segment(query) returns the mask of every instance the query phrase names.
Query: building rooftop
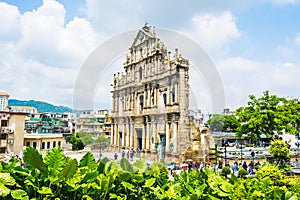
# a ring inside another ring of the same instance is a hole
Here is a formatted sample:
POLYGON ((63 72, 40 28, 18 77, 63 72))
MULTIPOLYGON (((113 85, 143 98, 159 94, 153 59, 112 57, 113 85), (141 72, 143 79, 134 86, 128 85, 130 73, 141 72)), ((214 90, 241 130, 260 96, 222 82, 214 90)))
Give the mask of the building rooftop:
POLYGON ((6 92, 0 91, 0 96, 8 96, 10 95, 6 92))

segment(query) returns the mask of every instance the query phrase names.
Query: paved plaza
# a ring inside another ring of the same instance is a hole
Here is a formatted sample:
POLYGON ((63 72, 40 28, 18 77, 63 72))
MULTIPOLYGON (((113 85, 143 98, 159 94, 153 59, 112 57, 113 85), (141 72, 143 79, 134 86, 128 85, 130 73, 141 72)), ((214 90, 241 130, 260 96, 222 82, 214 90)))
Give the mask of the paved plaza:
MULTIPOLYGON (((65 151, 65 155, 77 160, 80 161, 80 160, 87 152, 91 152, 94 156, 97 162, 100 158, 100 151, 99 150, 95 150, 89 151, 84 150, 82 151, 65 151)), ((115 153, 111 152, 103 151, 101 153, 102 154, 102 158, 106 157, 111 160, 115 160, 115 153)), ((135 154, 134 155, 132 160, 129 160, 131 164, 135 162, 137 160, 141 158, 141 157, 135 154)), ((122 156, 122 154, 121 152, 117 152, 117 163, 121 160, 122 156)), ((144 159, 147 161, 145 162, 150 164, 154 162, 156 160, 150 159, 144 159)))

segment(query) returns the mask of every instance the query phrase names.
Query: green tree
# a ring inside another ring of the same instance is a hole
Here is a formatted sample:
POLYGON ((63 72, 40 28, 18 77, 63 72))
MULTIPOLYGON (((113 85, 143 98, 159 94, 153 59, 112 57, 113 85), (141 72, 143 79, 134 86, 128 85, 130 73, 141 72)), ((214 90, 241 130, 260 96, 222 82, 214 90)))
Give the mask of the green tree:
POLYGON ((105 142, 105 143, 109 142, 109 139, 104 136, 101 135, 97 137, 96 142, 97 143, 101 143, 105 142))
POLYGON ((85 146, 93 143, 93 139, 91 133, 82 132, 78 132, 78 135, 81 139, 85 146))
POLYGON ((239 125, 239 123, 237 117, 234 115, 225 115, 223 130, 226 131, 236 131, 236 130, 239 125))
POLYGON ((85 146, 82 140, 77 133, 75 135, 71 136, 67 136, 66 140, 67 142, 72 144, 72 149, 73 151, 80 150, 84 149, 85 146))
POLYGON ((283 164, 284 161, 288 161, 290 159, 289 148, 288 144, 287 144, 282 140, 277 139, 272 141, 270 146, 269 149, 270 154, 276 159, 278 164, 283 164))
POLYGON ((212 115, 208 121, 207 122, 207 123, 212 131, 221 131, 223 130, 224 122, 224 116, 217 114, 213 114, 215 115, 212 115))
POLYGON ((238 121, 235 115, 225 115, 215 114, 211 116, 211 117, 207 122, 207 123, 212 131, 235 131, 238 126, 238 121))
POLYGON ((265 91, 262 97, 258 98, 253 95, 249 96, 250 100, 247 107, 241 107, 236 110, 236 114, 238 121, 237 136, 240 137, 245 134, 250 138, 255 141, 259 140, 264 133, 267 138, 272 138, 277 134, 282 134, 283 132, 287 132, 293 134, 298 134, 298 130, 300 122, 300 115, 296 114, 300 112, 300 103, 298 99, 288 99, 274 95, 270 95, 268 91, 265 91))

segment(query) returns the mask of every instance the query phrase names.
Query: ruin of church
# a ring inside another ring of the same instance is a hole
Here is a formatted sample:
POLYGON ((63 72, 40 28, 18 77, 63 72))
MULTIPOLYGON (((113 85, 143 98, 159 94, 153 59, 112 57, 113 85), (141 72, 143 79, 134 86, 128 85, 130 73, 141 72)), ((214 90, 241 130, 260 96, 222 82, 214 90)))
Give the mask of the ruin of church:
POLYGON ((165 148, 165 153, 173 155, 180 155, 185 152, 191 143, 188 113, 189 99, 189 60, 183 57, 176 49, 171 53, 160 39, 156 37, 155 27, 149 26, 144 26, 137 34, 126 56, 124 64, 124 71, 114 75, 112 87, 112 108, 111 145, 119 149, 134 148, 135 150, 139 148, 143 152, 155 152, 159 145, 163 144, 165 148))

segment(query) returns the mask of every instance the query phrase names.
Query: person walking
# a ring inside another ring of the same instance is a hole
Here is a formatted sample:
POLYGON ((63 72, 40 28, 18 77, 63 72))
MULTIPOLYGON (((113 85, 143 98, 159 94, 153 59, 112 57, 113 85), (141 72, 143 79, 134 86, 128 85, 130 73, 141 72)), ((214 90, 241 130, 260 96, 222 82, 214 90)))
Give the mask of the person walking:
POLYGON ((238 169, 239 171, 238 163, 236 162, 234 162, 233 167, 233 174, 236 176, 238 176, 238 169))
POLYGON ((129 161, 129 155, 130 157, 129 153, 130 155, 129 150, 128 148, 126 151, 127 160, 128 159, 129 161))
POLYGON ((139 147, 137 149, 138 156, 140 157, 140 153, 141 151, 139 147))
POLYGON ((248 167, 246 162, 245 160, 242 166, 247 172, 247 167, 248 167))
POLYGON ((134 151, 135 150, 131 149, 130 154, 130 161, 133 161, 133 157, 134 151))

